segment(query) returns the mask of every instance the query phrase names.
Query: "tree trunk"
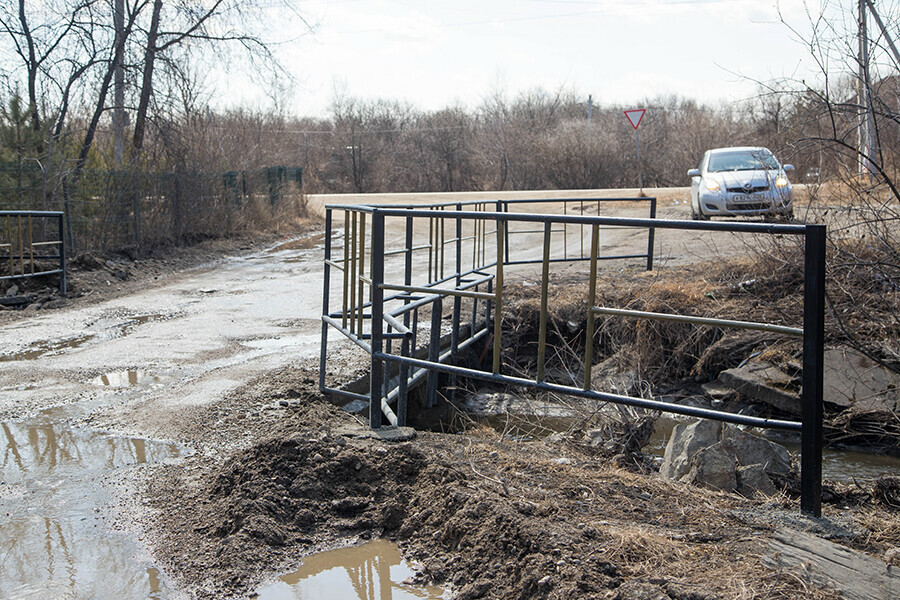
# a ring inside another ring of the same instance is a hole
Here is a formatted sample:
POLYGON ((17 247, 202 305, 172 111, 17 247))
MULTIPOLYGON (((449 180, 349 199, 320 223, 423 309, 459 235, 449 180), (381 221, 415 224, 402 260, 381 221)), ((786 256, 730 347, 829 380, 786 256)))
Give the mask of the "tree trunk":
POLYGON ((147 113, 152 92, 152 79, 157 49, 156 45, 158 34, 162 0, 154 0, 153 10, 150 27, 148 34, 141 90, 135 123, 132 145, 132 162, 135 162, 143 145, 147 113))

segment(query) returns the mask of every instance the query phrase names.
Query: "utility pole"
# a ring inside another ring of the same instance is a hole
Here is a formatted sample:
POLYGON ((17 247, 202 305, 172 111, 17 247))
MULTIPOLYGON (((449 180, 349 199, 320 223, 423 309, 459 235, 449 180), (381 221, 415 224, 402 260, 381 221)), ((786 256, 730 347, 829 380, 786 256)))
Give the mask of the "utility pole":
POLYGON ((858 125, 858 175, 874 175, 873 161, 879 154, 874 116, 869 66, 869 45, 867 29, 867 0, 858 0, 858 40, 859 44, 858 55, 857 102, 859 108, 858 125))
MULTIPOLYGON (((114 146, 113 150, 115 167, 122 168, 124 153, 125 122, 126 118, 124 103, 124 52, 122 52, 114 68, 114 99, 113 126, 114 146)), ((115 47, 118 48, 124 35, 124 0, 115 0, 114 13, 115 47)))
POLYGON ((588 130, 590 131, 592 123, 592 112, 593 106, 592 99, 592 95, 589 95, 587 104, 588 126, 588 130))

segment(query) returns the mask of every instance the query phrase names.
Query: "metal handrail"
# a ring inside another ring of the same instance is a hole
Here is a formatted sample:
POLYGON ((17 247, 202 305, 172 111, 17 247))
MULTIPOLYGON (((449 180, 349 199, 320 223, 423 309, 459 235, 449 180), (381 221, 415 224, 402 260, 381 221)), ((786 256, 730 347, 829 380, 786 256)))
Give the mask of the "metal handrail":
POLYGON ((61 296, 66 296, 67 287, 66 272, 66 254, 64 220, 64 213, 57 211, 42 211, 10 210, 0 212, 0 240, 5 235, 6 242, 0 242, 0 249, 6 249, 5 255, 0 256, 0 262, 8 262, 10 275, 0 276, 0 280, 11 280, 21 278, 30 278, 51 275, 59 275, 59 291, 61 296), (35 239, 35 229, 39 224, 35 220, 45 223, 48 221, 55 222, 56 239, 35 239), (36 261, 42 260, 58 261, 58 269, 39 269, 36 261), (41 252, 55 247, 59 250, 52 254, 46 254, 41 252))
POLYGON ((324 380, 329 326, 335 328, 365 349, 371 358, 369 403, 371 427, 380 427, 383 417, 400 426, 406 423, 406 394, 409 387, 427 376, 427 403, 434 401, 438 372, 455 377, 465 377, 752 426, 800 430, 802 435, 801 510, 821 514, 822 395, 824 320, 824 225, 680 221, 655 218, 655 198, 651 204, 651 218, 629 218, 567 214, 509 213, 510 205, 552 204, 554 200, 475 201, 409 206, 326 205, 326 239, 323 315, 329 316, 332 267, 342 273, 341 312, 323 319, 320 388, 331 393, 324 380), (802 421, 766 419, 591 390, 595 317, 600 314, 630 318, 680 321, 697 325, 757 330, 803 338, 802 421), (805 238, 803 327, 602 307, 597 305, 598 267, 602 260, 647 258, 647 270, 652 269, 655 230, 682 230, 801 236, 805 238), (587 303, 583 387, 575 387, 545 381, 549 270, 553 262, 591 261, 587 303), (518 264, 541 264, 541 308, 538 338, 537 376, 531 380, 503 373, 501 361, 505 268, 518 264), (648 253, 604 257, 600 251, 600 227, 641 228, 648 230, 648 253), (454 365, 460 348, 488 334, 493 350, 491 373, 454 365), (529 235, 544 233, 540 259, 515 256, 509 245, 510 225, 523 223, 540 224, 542 228, 528 228, 529 235), (432 308, 427 357, 416 357, 419 309, 432 308), (331 236, 334 212, 344 213, 344 246, 341 260, 332 255, 331 236), (452 299, 449 351, 441 351, 443 299, 452 299), (568 255, 569 224, 581 227, 581 252, 568 255), (403 242, 386 238, 386 221, 405 223, 403 242), (403 280, 385 276, 388 261, 403 260, 403 280), (461 340, 463 302, 472 309, 466 340, 461 340), (427 226, 427 244, 414 244, 414 224, 427 226), (563 234, 563 256, 555 255, 551 243, 554 234, 563 234), (461 210, 465 206, 497 207, 501 210, 461 210), (413 257, 414 252, 428 249, 428 260, 413 257), (471 273, 480 273, 474 284, 463 279, 471 273), (585 233, 589 234, 590 253, 584 253, 585 233), (467 271, 462 268, 464 254, 473 266, 467 271), (396 385, 390 384, 392 367, 397 371, 396 385), (400 343, 399 355, 392 346, 395 340, 400 343), (396 410, 389 407, 396 400, 396 410))

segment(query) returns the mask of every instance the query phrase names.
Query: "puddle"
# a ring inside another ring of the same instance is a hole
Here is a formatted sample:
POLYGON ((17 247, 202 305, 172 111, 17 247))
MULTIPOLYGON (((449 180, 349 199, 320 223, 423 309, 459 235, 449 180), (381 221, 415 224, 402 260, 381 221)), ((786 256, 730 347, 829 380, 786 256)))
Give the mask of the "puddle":
POLYGON ((329 600, 337 598, 344 600, 396 600, 439 599, 444 597, 442 589, 431 586, 408 585, 401 582, 414 575, 414 571, 402 560, 399 548, 394 543, 384 540, 376 540, 359 546, 314 554, 306 558, 302 567, 295 572, 281 576, 279 581, 257 590, 259 600, 329 600))
POLYGON ((31 345, 24 350, 14 354, 8 354, 0 355, 0 362, 22 361, 27 360, 34 360, 46 354, 51 354, 62 350, 78 348, 95 337, 89 334, 61 340, 51 341, 47 341, 31 345))
POLYGON ((164 320, 168 316, 163 314, 147 314, 131 317, 126 321, 120 324, 115 327, 117 336, 124 336, 129 334, 136 328, 144 324, 152 322, 164 320))
POLYGON ((175 444, 135 438, 120 437, 84 428, 71 427, 55 422, 58 411, 49 411, 32 420, 19 422, 0 422, 0 495, 3 517, 0 523, 0 597, 12 599, 48 598, 153 599, 168 597, 168 590, 158 571, 133 557, 139 550, 126 534, 111 530, 103 510, 111 499, 102 485, 103 478, 117 469, 172 460, 183 455, 183 450, 175 444))
POLYGON ((149 374, 145 371, 141 370, 123 370, 104 374, 92 380, 92 384, 108 387, 128 387, 135 386, 141 383, 159 383, 162 379, 158 376, 149 374))
POLYGON ((272 338, 266 338, 251 340, 243 340, 238 342, 241 346, 263 350, 278 350, 297 347, 302 345, 308 343, 310 338, 307 334, 306 336, 283 336, 272 338))
POLYGON ((288 250, 305 250, 314 249, 318 247, 323 247, 326 236, 324 232, 312 236, 286 242, 278 245, 268 250, 267 253, 275 253, 288 250))

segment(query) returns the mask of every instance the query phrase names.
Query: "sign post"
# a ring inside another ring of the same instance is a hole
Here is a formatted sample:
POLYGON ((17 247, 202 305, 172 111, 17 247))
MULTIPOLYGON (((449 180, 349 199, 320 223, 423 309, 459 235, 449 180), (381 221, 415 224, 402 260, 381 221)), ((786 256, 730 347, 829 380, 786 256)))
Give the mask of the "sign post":
POLYGON ((645 113, 645 109, 630 109, 623 112, 635 131, 635 135, 638 166, 638 178, 639 188, 643 190, 642 174, 640 154, 639 143, 638 128, 642 120, 645 113))

